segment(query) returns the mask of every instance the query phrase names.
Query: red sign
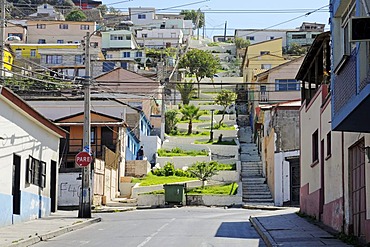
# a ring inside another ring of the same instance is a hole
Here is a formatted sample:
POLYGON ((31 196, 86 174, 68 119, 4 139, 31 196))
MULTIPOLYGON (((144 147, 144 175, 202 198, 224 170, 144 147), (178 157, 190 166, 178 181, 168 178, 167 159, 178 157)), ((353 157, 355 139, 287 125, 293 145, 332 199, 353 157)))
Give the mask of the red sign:
POLYGON ((92 156, 87 152, 81 151, 83 152, 79 152, 75 157, 75 163, 80 166, 83 167, 85 167, 89 165, 92 161, 92 156))

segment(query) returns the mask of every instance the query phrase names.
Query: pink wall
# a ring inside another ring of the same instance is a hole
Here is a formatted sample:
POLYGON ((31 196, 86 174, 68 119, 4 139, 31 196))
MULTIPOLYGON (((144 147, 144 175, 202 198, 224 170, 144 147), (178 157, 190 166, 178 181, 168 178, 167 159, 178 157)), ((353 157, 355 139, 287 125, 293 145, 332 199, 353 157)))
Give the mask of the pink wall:
POLYGON ((320 197, 320 193, 321 189, 317 190, 309 195, 309 184, 304 184, 306 185, 301 186, 300 193, 300 206, 301 212, 314 217, 319 220, 319 213, 320 197))

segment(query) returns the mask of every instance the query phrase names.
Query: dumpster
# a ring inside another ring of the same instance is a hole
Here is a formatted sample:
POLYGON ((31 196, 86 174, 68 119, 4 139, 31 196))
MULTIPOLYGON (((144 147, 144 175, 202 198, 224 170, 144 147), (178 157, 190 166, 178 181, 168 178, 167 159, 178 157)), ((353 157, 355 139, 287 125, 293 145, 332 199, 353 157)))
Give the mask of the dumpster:
POLYGON ((163 187, 164 187, 165 195, 165 204, 178 205, 184 205, 185 203, 185 190, 186 184, 164 184, 163 187))

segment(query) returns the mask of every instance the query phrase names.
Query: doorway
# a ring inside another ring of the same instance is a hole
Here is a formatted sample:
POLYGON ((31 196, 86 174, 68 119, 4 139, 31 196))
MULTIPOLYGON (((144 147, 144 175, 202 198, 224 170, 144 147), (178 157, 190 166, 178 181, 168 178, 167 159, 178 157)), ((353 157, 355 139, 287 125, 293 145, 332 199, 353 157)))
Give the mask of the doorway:
POLYGON ((299 206, 300 204, 300 162, 299 158, 289 159, 290 167, 290 206, 299 206))
POLYGON ((12 187, 13 207, 13 214, 20 214, 21 202, 20 180, 21 170, 21 157, 15 154, 13 154, 13 163, 12 182, 12 187))
POLYGON ((366 195, 365 172, 365 163, 364 140, 362 139, 357 143, 349 149, 349 155, 350 177, 350 194, 351 198, 350 202, 351 208, 351 214, 352 218, 351 222, 353 226, 353 234, 360 239, 365 240, 365 232, 366 210, 366 195))
POLYGON ((57 162, 52 160, 51 162, 50 173, 50 190, 51 208, 51 212, 56 212, 57 205, 56 204, 57 186, 57 162))

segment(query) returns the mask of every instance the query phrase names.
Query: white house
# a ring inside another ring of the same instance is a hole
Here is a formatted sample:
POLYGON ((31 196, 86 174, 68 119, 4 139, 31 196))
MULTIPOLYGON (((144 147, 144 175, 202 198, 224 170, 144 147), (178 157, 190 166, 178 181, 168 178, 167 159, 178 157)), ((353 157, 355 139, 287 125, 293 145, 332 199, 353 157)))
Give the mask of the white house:
POLYGON ((152 48, 175 47, 180 46, 183 42, 183 33, 181 29, 155 29, 151 30, 143 30, 137 31, 137 41, 140 46, 145 47, 152 48))
POLYGON ((4 87, 0 87, 0 179, 0 227, 13 224, 20 222, 47 216, 56 211, 57 199, 57 195, 59 148, 59 139, 65 137, 66 133, 33 109, 24 101, 8 89, 4 87))

